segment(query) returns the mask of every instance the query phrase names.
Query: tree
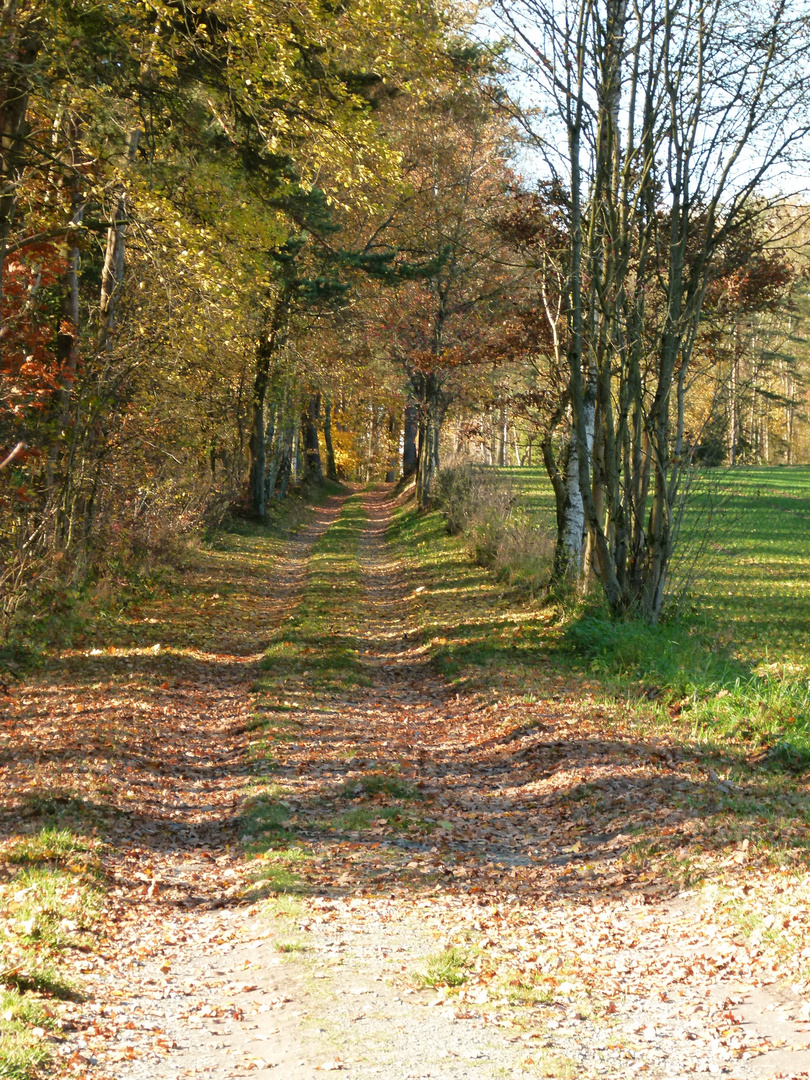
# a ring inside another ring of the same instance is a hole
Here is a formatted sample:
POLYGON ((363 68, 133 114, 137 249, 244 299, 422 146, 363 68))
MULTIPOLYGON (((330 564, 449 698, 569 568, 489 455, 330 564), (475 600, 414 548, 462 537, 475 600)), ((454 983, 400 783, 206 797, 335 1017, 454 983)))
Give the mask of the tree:
POLYGON ((770 9, 755 2, 731 5, 725 0, 651 0, 633 7, 624 0, 576 0, 572 4, 501 0, 498 8, 520 55, 535 107, 516 111, 525 131, 564 198, 566 229, 564 305, 567 357, 566 387, 575 442, 568 466, 577 476, 581 503, 570 501, 571 535, 588 534, 588 554, 572 549, 567 574, 573 579, 592 567, 615 614, 637 613, 654 622, 660 615, 666 590, 667 569, 677 534, 677 507, 682 480, 691 458, 684 425, 689 375, 706 295, 724 253, 762 211, 761 186, 783 166, 808 133, 805 16, 800 4, 782 0, 770 9))
POLYGON ((202 505, 210 486, 219 485, 218 499, 233 499, 252 457, 250 487, 256 498, 287 489, 298 449, 308 441, 316 470, 314 428, 332 421, 307 343, 314 320, 355 271, 329 230, 319 221, 369 204, 377 178, 394 176, 399 162, 379 130, 378 107, 421 71, 440 71, 443 35, 456 16, 422 0, 393 5, 387 0, 340 6, 231 0, 213 5, 152 4, 6 0, 0 7, 3 48, 0 63, 0 342, 3 383, 0 393, 0 458, 21 440, 28 445, 0 474, 0 582, 7 581, 6 559, 59 556, 60 573, 86 574, 117 538, 140 529, 152 510, 161 527, 190 518, 181 507, 202 505), (298 246, 294 269, 283 261, 298 246))
MULTIPOLYGON (((439 463, 440 435, 447 411, 483 358, 479 346, 482 331, 502 302, 508 276, 500 260, 503 243, 494 223, 512 177, 508 164, 511 131, 493 112, 489 97, 481 92, 486 67, 453 84, 438 85, 427 106, 400 110, 391 120, 404 154, 405 191, 391 208, 384 238, 396 253, 394 268, 404 280, 383 304, 385 311, 380 329, 391 357, 405 374, 408 405, 415 420, 417 501, 422 508, 428 504, 439 463)), ((406 437, 406 457, 413 455, 406 437)))

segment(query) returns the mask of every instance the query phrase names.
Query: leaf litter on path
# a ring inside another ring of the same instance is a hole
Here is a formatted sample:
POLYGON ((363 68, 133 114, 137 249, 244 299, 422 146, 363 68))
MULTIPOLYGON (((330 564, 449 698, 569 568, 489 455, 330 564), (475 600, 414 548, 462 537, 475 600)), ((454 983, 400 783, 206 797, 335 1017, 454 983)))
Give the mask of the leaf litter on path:
MULTIPOLYGON (((14 785, 7 827, 25 810, 27 794, 57 789, 93 808, 100 863, 111 887, 98 951, 79 955, 74 964, 92 999, 65 1009, 77 1032, 64 1046, 75 1069, 125 1080, 138 1077, 281 1075, 295 1080, 333 1070, 356 1076, 726 1076, 738 1079, 808 1075, 810 1013, 801 955, 784 956, 770 935, 744 937, 733 917, 734 892, 786 897, 780 920, 795 918, 796 874, 761 868, 751 844, 710 834, 686 796, 724 784, 663 736, 642 738, 581 695, 560 693, 529 703, 518 694, 453 688, 432 671, 416 618, 404 604, 416 591, 409 569, 395 565, 383 539, 392 504, 383 492, 364 496, 369 518, 360 549, 363 603, 352 611, 370 684, 316 693, 307 671, 285 686, 284 712, 296 737, 273 740, 273 775, 288 811, 286 840, 246 865, 235 842, 236 815, 250 784, 252 654, 227 652, 227 610, 217 653, 174 648, 170 624, 162 625, 161 655, 122 650, 102 673, 69 656, 58 680, 25 690, 15 704, 24 772, 14 785), (292 851, 300 898, 262 914, 242 900, 245 879, 292 851), (726 861, 734 869, 733 885, 697 891, 682 880, 726 861)), ((257 643, 290 606, 305 577, 300 559, 280 608, 258 590, 253 597, 257 643)))

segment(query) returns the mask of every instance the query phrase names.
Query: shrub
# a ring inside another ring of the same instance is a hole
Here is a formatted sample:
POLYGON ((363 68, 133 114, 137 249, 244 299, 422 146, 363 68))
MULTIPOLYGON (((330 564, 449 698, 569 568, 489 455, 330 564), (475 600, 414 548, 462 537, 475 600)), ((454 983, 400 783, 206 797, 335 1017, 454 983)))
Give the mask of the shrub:
POLYGON ((535 594, 545 587, 548 581, 553 553, 553 538, 535 523, 518 504, 518 497, 508 480, 488 468, 468 463, 449 467, 439 473, 434 491, 436 504, 443 517, 449 534, 462 535, 476 563, 491 569, 499 579, 523 591, 535 594))

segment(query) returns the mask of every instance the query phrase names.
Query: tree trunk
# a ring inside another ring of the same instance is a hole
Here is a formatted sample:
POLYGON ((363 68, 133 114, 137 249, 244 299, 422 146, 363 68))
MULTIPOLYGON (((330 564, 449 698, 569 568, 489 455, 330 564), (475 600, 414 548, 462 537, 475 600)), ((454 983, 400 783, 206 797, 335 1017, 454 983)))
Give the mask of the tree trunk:
POLYGON ((251 511, 257 518, 262 519, 266 512, 266 457, 265 404, 269 373, 269 366, 272 353, 264 344, 258 348, 252 403, 252 417, 250 445, 251 464, 249 478, 249 503, 251 511))
POLYGON ((297 484, 302 476, 303 468, 300 433, 300 423, 293 432, 292 477, 293 481, 297 484))
MULTIPOLYGON (((66 258, 67 267, 62 279, 62 293, 56 343, 60 374, 63 423, 67 421, 70 396, 78 365, 79 317, 79 284, 80 252, 74 231, 67 245, 66 258)), ((79 227, 83 219, 85 207, 81 192, 80 180, 76 175, 71 182, 71 224, 79 227)))
POLYGON ((278 489, 277 494, 279 499, 283 499, 286 495, 291 481, 294 456, 297 424, 294 416, 288 423, 285 431, 281 439, 280 456, 280 462, 278 472, 278 489))
POLYGON ((311 394, 307 407, 303 412, 301 418, 304 450, 303 471, 303 478, 307 482, 323 483, 323 475, 318 435, 318 422, 320 415, 320 407, 321 397, 319 393, 311 394))
POLYGON ((438 432, 434 422, 427 418, 419 425, 419 457, 417 471, 416 491, 417 503, 421 509, 426 509, 429 505, 432 487, 438 467, 438 454, 437 450, 438 432))
POLYGON ((420 417, 419 432, 419 455, 416 493, 418 506, 423 509, 429 506, 434 481, 439 469, 439 442, 443 417, 440 405, 434 402, 427 405, 424 416, 420 417))
POLYGON ((397 455, 398 446, 396 445, 398 433, 398 429, 397 416, 393 408, 389 408, 388 419, 388 436, 389 456, 388 467, 385 478, 386 483, 395 483, 397 476, 397 455))
POLYGON ((413 475, 417 468, 417 437, 419 426, 419 409, 417 403, 409 397, 406 404, 404 415, 403 464, 403 480, 413 475))
MULTIPOLYGON (((125 261, 127 198, 125 189, 121 186, 115 199, 115 204, 112 214, 112 223, 108 230, 104 262, 102 270, 97 343, 99 351, 110 350, 112 346, 117 312, 124 275, 125 261)), ((129 133, 127 144, 127 162, 132 163, 136 155, 141 133, 138 128, 129 133)))
POLYGON ((34 17, 27 26, 13 27, 17 5, 7 4, 0 9, 0 37, 5 38, 3 75, 5 80, 0 84, 0 323, 2 323, 2 293, 3 271, 7 250, 7 244, 15 221, 19 181, 25 165, 28 130, 27 112, 36 61, 42 45, 43 19, 34 17))
POLYGON ((326 395, 325 399, 324 418, 323 428, 327 459, 327 478, 331 481, 338 481, 338 475, 332 438, 332 405, 330 396, 326 395))
POLYGON ((521 457, 518 439, 518 432, 515 425, 513 428, 513 442, 514 446, 515 462, 518 467, 522 467, 524 463, 524 458, 521 457))
POLYGON ((248 499, 250 511, 260 520, 265 516, 267 487, 266 475, 266 453, 267 441, 265 427, 265 406, 271 365, 280 342, 288 307, 288 297, 283 293, 270 299, 272 307, 266 317, 265 331, 257 347, 251 408, 251 434, 249 443, 250 463, 248 499))
POLYGON ((729 462, 732 467, 737 464, 737 449, 739 442, 739 413, 738 390, 738 371, 739 361, 736 355, 732 362, 730 384, 730 393, 729 402, 730 408, 729 431, 729 462))
POLYGON ((497 463, 499 467, 505 467, 507 463, 508 433, 507 415, 505 407, 501 406, 499 412, 497 434, 497 463))

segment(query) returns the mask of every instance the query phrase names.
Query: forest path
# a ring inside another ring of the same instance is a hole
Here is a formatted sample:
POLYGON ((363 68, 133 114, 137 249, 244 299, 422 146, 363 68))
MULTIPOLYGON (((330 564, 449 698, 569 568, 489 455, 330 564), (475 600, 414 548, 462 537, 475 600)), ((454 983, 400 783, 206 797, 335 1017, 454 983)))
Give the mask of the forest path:
MULTIPOLYGON (((570 794, 580 785, 602 784, 617 807, 655 809, 663 831, 684 825, 668 798, 690 781, 686 767, 649 746, 619 740, 608 725, 582 733, 581 720, 558 701, 524 702, 450 687, 430 666, 414 568, 397 564, 385 539, 394 503, 384 489, 332 501, 281 562, 256 559, 235 606, 209 619, 209 633, 239 647, 184 659, 177 643, 167 659, 143 646, 127 694, 141 685, 139 738, 151 731, 152 750, 121 743, 106 777, 154 799, 154 814, 120 816, 106 825, 118 854, 104 856, 120 887, 108 913, 111 949, 78 960, 94 997, 72 1008, 78 1032, 65 1042, 76 1068, 117 1080, 260 1076, 314 1080, 325 1071, 390 1078, 601 1077, 722 1075, 737 1080, 808 1075, 807 1020, 796 994, 778 988, 730 927, 710 922, 693 892, 674 896, 656 880, 631 877, 620 858, 628 835, 595 832, 570 794), (179 727, 188 764, 172 765, 158 743, 179 727), (237 812, 256 859, 243 861, 234 845, 237 812), (249 902, 264 880, 284 894, 249 902), (270 640, 272 661, 261 676, 258 648, 270 640), (245 729, 254 714, 262 718, 264 739, 245 729), (299 666, 284 667, 295 648, 299 666), (259 674, 259 697, 248 686, 259 674)), ((73 691, 76 702, 100 723, 125 690, 112 674, 73 691)), ((35 741, 51 689, 42 686, 19 703, 35 741)), ((188 618, 188 597, 177 599, 176 625, 188 618)))

